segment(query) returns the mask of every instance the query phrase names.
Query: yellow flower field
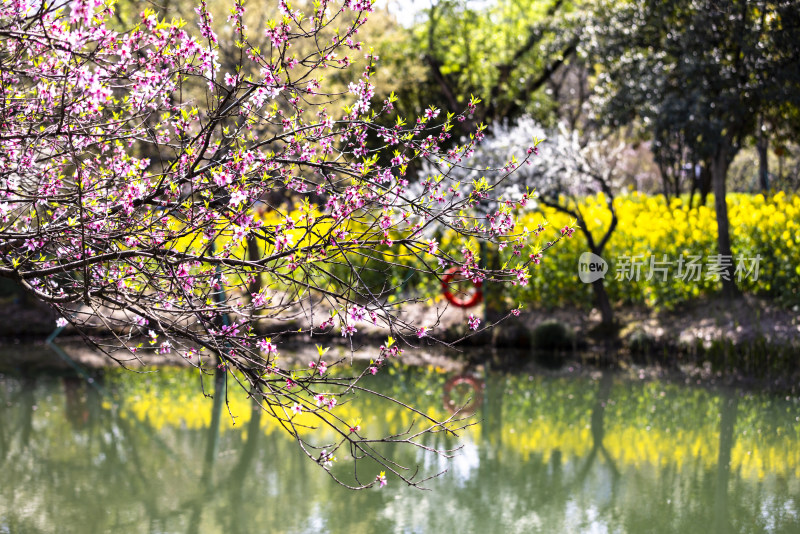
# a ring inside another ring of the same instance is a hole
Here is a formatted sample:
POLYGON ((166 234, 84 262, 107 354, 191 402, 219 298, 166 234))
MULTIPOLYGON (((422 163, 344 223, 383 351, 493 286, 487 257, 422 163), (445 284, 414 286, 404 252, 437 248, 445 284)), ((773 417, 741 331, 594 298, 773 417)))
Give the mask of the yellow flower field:
MULTIPOLYGON (((605 278, 612 301, 670 308, 682 301, 719 290, 721 283, 710 265, 725 262, 725 258, 715 258, 717 226, 712 197, 707 205, 688 210, 686 202, 675 198, 668 205, 663 198, 633 193, 615 199, 614 206, 620 221, 602 255, 610 265, 605 278), (688 269, 693 258, 696 269, 688 269)), ((729 260, 737 270, 735 277, 741 290, 772 296, 786 304, 800 303, 797 280, 800 275, 800 250, 796 245, 800 240, 800 197, 778 193, 768 199, 761 195, 728 194, 728 203, 733 255, 729 260)), ((541 266, 533 271, 530 286, 514 290, 512 296, 515 300, 550 305, 568 305, 589 306, 592 301, 591 288, 578 280, 578 256, 589 249, 581 232, 577 231, 572 239, 563 241, 546 255, 541 266)), ((588 228, 598 238, 610 222, 610 214, 601 195, 584 199, 579 206, 588 228)), ((545 207, 544 214, 552 227, 559 228, 570 223, 570 217, 545 207)), ((541 214, 531 213, 522 218, 525 226, 535 226, 541 218, 541 214)))

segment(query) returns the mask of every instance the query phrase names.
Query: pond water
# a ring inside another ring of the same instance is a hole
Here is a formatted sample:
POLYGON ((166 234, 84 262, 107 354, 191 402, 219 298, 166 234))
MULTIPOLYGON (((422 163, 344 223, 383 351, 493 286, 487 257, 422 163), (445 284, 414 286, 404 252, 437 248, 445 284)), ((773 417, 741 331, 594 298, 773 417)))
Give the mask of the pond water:
MULTIPOLYGON (((645 380, 626 380, 606 372, 584 377, 553 377, 488 374, 478 381, 484 389, 475 406, 474 424, 457 440, 435 433, 425 443, 438 447, 463 446, 452 460, 399 446, 387 451, 407 464, 420 465, 424 475, 449 470, 427 484, 431 492, 406 487, 390 476, 386 487, 354 492, 338 486, 325 472, 300 453, 295 442, 269 417, 251 409, 245 396, 231 386, 228 399, 237 424, 224 412, 218 432, 211 431, 212 402, 200 394, 196 372, 167 368, 151 375, 112 370, 92 383, 73 377, 0 378, 0 533, 375 533, 487 533, 800 532, 800 403, 798 399, 645 380)), ((443 417, 446 413, 442 395, 451 376, 433 369, 396 369, 373 380, 373 387, 443 417)), ((409 414, 367 398, 337 406, 343 419, 360 414, 364 433, 377 436, 399 431, 411 422, 409 414)), ((342 456, 331 469, 346 479, 354 466, 342 456)), ((469 395, 471 383, 454 386, 449 396, 469 395)))

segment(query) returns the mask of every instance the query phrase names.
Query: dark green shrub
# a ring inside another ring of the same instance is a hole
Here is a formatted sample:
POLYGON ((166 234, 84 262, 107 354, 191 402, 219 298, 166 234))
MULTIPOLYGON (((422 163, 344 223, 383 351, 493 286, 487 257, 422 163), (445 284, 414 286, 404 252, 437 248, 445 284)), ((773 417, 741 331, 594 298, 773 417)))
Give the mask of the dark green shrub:
POLYGON ((532 335, 532 347, 537 350, 544 351, 559 351, 572 350, 575 344, 575 335, 571 327, 557 320, 548 320, 538 324, 533 330, 532 335))

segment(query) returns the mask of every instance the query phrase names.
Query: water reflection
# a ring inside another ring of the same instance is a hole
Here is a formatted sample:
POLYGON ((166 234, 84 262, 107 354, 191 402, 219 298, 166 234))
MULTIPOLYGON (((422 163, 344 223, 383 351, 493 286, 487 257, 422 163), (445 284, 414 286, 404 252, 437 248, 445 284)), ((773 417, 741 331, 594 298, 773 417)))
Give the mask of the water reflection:
POLYGON ((720 413, 719 450, 717 465, 717 472, 714 496, 714 508, 713 531, 719 533, 730 532, 732 528, 728 512, 728 486, 731 468, 731 453, 735 437, 734 432, 738 403, 738 397, 729 391, 725 391, 720 397, 720 413))
MULTIPOLYGON (((462 451, 451 461, 400 448, 391 451, 407 464, 419 463, 429 475, 445 467, 451 470, 431 484, 432 493, 402 488, 393 480, 382 490, 353 493, 339 487, 298 451, 293 440, 237 390, 229 393, 235 426, 223 404, 199 395, 196 378, 186 371, 168 369, 152 376, 110 371, 101 390, 76 379, 0 379, 0 532, 295 532, 682 532, 800 532, 800 421, 799 401, 732 391, 711 391, 656 382, 626 382, 605 371, 592 379, 489 375, 459 381, 433 371, 398 370, 394 377, 375 377, 375 385, 388 394, 446 416, 442 395, 456 396, 456 381, 467 387, 458 398, 475 398, 476 424, 461 437, 462 451)), ((364 431, 377 437, 408 426, 411 417, 372 398, 337 406, 342 418, 362 417, 364 431)), ((430 435, 428 445, 445 449, 458 444, 451 436, 430 435)), ((333 469, 344 476, 353 466, 342 457, 333 469)), ((224 379, 214 387, 224 392, 224 379)))

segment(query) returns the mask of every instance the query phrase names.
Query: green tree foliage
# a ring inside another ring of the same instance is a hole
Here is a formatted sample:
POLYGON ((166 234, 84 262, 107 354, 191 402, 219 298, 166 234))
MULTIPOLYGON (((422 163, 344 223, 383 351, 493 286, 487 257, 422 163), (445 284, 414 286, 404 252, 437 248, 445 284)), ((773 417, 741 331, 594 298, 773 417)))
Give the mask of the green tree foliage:
POLYGON ((400 99, 399 106, 400 111, 420 110, 431 101, 441 109, 451 112, 466 107, 468 95, 473 94, 483 99, 484 103, 468 121, 468 126, 529 114, 544 123, 553 123, 555 106, 554 99, 543 90, 562 68, 575 60, 580 34, 574 3, 562 0, 505 0, 476 4, 462 0, 440 0, 427 9, 425 21, 415 26, 407 40, 387 42, 382 47, 383 67, 403 74, 402 85, 396 91, 400 99))
MULTIPOLYGON (((800 13, 796 2, 756 0, 648 0, 643 2, 599 2, 592 31, 593 55, 602 66, 598 79, 598 95, 602 118, 611 125, 629 124, 639 119, 655 140, 656 154, 662 161, 685 156, 685 150, 674 150, 677 139, 694 155, 693 159, 707 162, 716 202, 719 253, 731 255, 727 210, 725 200, 727 171, 733 158, 747 139, 755 134, 762 116, 769 116, 776 127, 789 118, 788 111, 800 105, 800 57, 797 44, 800 40, 800 13)), ((731 295, 736 289, 732 279, 724 284, 723 290, 731 295)))

